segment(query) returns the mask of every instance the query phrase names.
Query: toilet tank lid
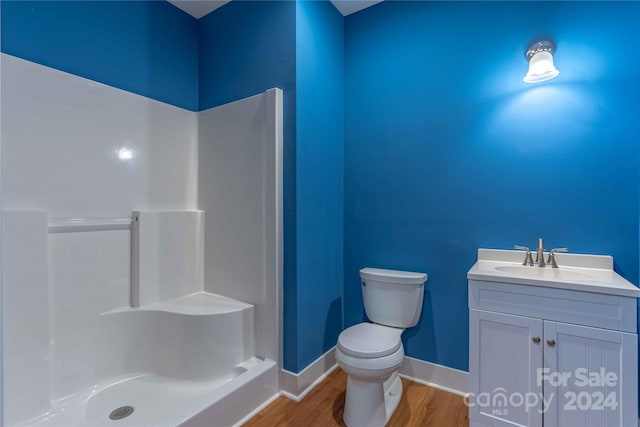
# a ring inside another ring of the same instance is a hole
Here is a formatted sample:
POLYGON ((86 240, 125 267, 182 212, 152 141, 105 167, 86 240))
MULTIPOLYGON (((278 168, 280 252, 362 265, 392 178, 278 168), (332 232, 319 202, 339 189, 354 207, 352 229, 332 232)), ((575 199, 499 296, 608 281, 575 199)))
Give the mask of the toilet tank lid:
POLYGON ((423 273, 392 270, 373 268, 364 268, 360 270, 360 277, 364 280, 373 280, 381 282, 385 282, 403 284, 422 284, 426 282, 427 278, 427 274, 423 273))

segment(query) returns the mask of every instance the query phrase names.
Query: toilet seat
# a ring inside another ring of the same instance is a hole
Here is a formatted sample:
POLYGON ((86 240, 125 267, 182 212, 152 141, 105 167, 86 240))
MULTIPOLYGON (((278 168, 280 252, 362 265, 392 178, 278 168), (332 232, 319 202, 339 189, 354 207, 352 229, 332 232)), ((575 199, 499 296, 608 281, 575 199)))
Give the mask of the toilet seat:
POLYGON ((401 346, 401 334, 404 330, 396 328, 370 323, 361 323, 344 330, 339 336, 337 346, 343 353, 357 358, 370 359, 384 357, 392 354, 398 351, 401 346))

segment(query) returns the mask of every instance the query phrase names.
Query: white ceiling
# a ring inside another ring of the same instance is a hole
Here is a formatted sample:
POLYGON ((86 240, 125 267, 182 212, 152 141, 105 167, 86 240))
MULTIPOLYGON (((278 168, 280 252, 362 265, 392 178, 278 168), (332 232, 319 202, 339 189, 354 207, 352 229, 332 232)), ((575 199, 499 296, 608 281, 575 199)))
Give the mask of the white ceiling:
MULTIPOLYGON (((167 0, 172 4, 198 19, 229 2, 231 0, 167 0)), ((341 13, 344 16, 354 13, 378 3, 384 0, 330 0, 341 13)))
POLYGON ((167 0, 172 4, 198 19, 229 2, 231 0, 167 0))
POLYGON ((379 3, 384 0, 331 0, 335 7, 341 12, 343 16, 346 16, 364 9, 373 5, 379 3))

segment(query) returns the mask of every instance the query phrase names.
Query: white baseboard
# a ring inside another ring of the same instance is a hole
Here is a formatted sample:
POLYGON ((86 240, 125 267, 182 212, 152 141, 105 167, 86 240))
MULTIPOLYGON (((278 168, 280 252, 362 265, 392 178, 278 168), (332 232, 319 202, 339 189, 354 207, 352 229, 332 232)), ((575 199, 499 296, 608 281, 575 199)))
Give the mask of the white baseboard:
POLYGON ((468 395, 469 389, 469 373, 467 372, 455 369, 429 362, 405 356, 399 372, 400 376, 416 382, 420 383, 449 392, 464 396, 468 395))
MULTIPOLYGON (((399 372, 400 376, 413 381, 459 395, 466 396, 469 391, 469 376, 468 372, 405 356, 399 372)), ((280 370, 280 390, 282 395, 297 402, 302 399, 337 367, 335 360, 335 346, 317 359, 298 374, 285 370, 280 370)))
POLYGON ((335 360, 334 347, 333 347, 325 353, 300 372, 296 374, 284 369, 280 371, 280 389, 283 396, 298 402, 304 397, 333 371, 337 366, 335 360))

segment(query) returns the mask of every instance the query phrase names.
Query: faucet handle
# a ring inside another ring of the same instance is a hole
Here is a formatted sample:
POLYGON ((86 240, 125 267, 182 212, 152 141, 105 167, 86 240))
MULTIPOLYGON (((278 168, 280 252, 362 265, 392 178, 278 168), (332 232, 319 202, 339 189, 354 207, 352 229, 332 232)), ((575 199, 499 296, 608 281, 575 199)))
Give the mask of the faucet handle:
POLYGON ((534 264, 531 251, 528 247, 518 245, 514 245, 514 249, 525 251, 526 251, 525 258, 525 259, 522 265, 526 265, 533 266, 534 264))
POLYGON ((550 253, 553 253, 568 252, 568 248, 566 247, 562 247, 564 248, 557 248, 551 249, 550 253))
POLYGON ((547 264, 551 264, 553 269, 554 268, 558 268, 558 266, 555 259, 555 254, 557 253, 561 253, 568 252, 568 248, 564 247, 562 248, 556 248, 552 249, 549 253, 547 264))

